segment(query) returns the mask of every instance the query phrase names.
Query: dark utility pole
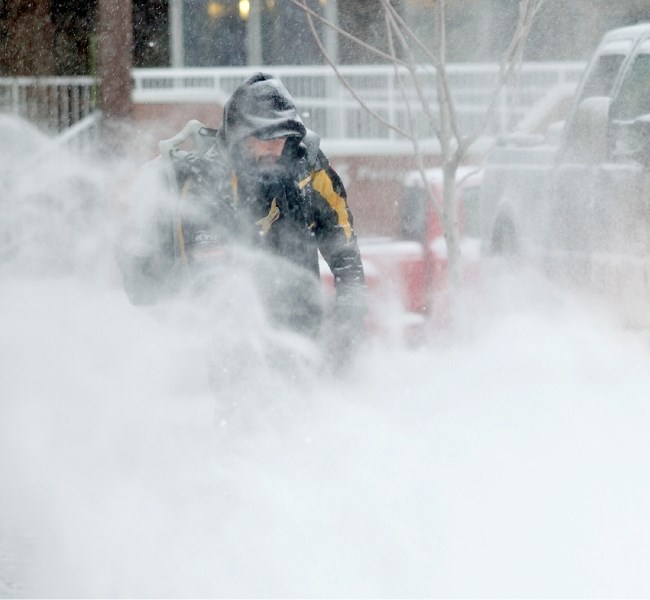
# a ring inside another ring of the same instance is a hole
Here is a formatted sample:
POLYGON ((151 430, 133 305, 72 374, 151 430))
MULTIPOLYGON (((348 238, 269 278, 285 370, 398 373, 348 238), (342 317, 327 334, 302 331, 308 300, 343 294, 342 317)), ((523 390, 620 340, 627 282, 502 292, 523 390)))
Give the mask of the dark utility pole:
POLYGON ((129 119, 131 112, 131 88, 130 71, 132 63, 133 41, 132 0, 98 0, 98 66, 100 107, 105 119, 108 123, 129 119))

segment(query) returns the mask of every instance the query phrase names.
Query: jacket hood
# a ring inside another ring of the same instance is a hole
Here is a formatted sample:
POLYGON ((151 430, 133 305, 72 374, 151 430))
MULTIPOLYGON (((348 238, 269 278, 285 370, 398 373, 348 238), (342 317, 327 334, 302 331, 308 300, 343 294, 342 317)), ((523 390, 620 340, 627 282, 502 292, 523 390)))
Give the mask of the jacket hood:
POLYGON ((224 107, 222 124, 218 135, 230 150, 244 139, 253 135, 261 139, 271 139, 286 136, 296 137, 298 144, 306 134, 306 128, 297 113, 295 102, 281 81, 267 73, 256 73, 238 86, 224 107))

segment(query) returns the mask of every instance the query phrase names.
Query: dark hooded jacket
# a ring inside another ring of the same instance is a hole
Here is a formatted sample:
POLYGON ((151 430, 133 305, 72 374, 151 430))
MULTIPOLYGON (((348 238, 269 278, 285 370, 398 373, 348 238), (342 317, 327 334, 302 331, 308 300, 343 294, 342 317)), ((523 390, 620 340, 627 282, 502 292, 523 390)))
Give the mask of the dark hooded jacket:
MULTIPOLYGON (((190 268, 195 254, 208 247, 219 247, 234 243, 260 249, 311 274, 313 283, 319 276, 318 250, 333 272, 336 290, 335 327, 360 331, 365 308, 365 286, 364 273, 344 186, 319 147, 319 136, 305 128, 290 94, 279 80, 267 74, 257 73, 241 84, 234 92, 224 108, 221 127, 214 133, 214 144, 204 154, 190 154, 175 162, 179 187, 182 191, 182 211, 179 244, 181 257, 190 268), (263 140, 287 136, 282 156, 276 166, 259 166, 251 159, 245 149, 245 140, 252 136, 263 140)), ((293 299, 291 320, 309 320, 308 329, 313 329, 321 315, 314 302, 293 299)))

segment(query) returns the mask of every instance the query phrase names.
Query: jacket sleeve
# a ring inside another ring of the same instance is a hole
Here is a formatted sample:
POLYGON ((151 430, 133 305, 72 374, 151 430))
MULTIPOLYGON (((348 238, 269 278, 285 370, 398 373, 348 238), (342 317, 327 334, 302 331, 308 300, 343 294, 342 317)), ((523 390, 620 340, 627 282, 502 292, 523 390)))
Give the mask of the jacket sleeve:
POLYGON ((353 227, 353 218, 348 205, 346 191, 337 173, 327 164, 313 173, 311 180, 313 191, 312 207, 314 216, 313 230, 315 234, 320 252, 332 271, 337 294, 337 312, 354 321, 361 321, 366 311, 366 289, 364 271, 356 236, 353 227))

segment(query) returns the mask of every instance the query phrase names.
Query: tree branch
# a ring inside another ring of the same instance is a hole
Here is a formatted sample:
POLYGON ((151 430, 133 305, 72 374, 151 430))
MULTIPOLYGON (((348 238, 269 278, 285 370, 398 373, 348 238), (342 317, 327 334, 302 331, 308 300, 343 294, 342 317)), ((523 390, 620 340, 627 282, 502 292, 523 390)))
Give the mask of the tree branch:
MULTIPOLYGON (((384 119, 381 115, 369 107, 348 81, 341 73, 329 54, 318 34, 312 17, 312 13, 317 14, 306 6, 306 0, 302 0, 301 7, 305 10, 311 32, 321 52, 330 66, 331 66, 340 82, 351 94, 357 102, 365 111, 379 122, 385 126, 408 139, 410 137, 409 133, 397 126, 384 119)), ((398 65, 405 66, 398 61, 393 61, 396 67, 396 69, 398 65)), ((389 59, 392 60, 391 56, 386 54, 389 59)), ((322 19, 327 23, 330 23, 326 19, 322 19)), ((289 0, 295 3, 298 0, 289 0)))
MULTIPOLYGON (((384 9, 385 19, 387 23, 387 29, 390 24, 389 35, 392 30, 398 37, 402 46, 407 54, 408 58, 405 65, 411 76, 419 101, 433 133, 436 137, 440 138, 440 128, 436 118, 431 109, 430 104, 425 94, 419 79, 417 66, 410 48, 407 41, 401 31, 392 13, 394 9, 390 4, 390 0, 381 0, 384 9)), ((404 93, 404 102, 410 110, 410 102, 404 93)))
MULTIPOLYGON (((313 32, 316 30, 313 26, 313 18, 315 18, 344 37, 352 41, 379 57, 391 62, 394 60, 390 55, 367 43, 357 37, 342 29, 306 5, 305 0, 288 0, 303 10, 306 14, 313 32)), ((401 66, 406 66, 403 62, 396 59, 401 66)))
MULTIPOLYGON (((394 64, 395 73, 395 77, 399 84, 402 97, 406 107, 407 115, 411 133, 410 139, 413 146, 413 150, 417 166, 423 185, 428 200, 432 206, 438 218, 442 221, 442 210, 434 193, 432 188, 428 183, 424 164, 410 103, 408 99, 405 86, 402 77, 396 64, 394 64)), ((395 25, 395 21, 391 19, 389 12, 385 11, 385 20, 390 52, 394 56, 396 56, 395 48, 393 38, 393 28, 395 25)), ((413 78, 415 74, 411 72, 413 78)))
POLYGON ((504 88, 510 81, 515 70, 521 67, 521 61, 525 44, 535 16, 543 4, 545 0, 520 0, 518 22, 511 41, 500 62, 499 73, 497 84, 490 98, 483 123, 474 133, 462 139, 457 151, 464 153, 478 138, 484 132, 496 113, 500 96, 504 88))
MULTIPOLYGON (((435 69, 437 77, 441 76, 445 95, 450 108, 452 129, 457 140, 461 141, 461 134, 459 126, 455 104, 448 81, 445 60, 441 61, 420 39, 418 35, 415 34, 389 0, 382 0, 385 9, 389 10, 393 19, 398 25, 424 53, 435 69)), ((400 32, 403 46, 407 49, 412 60, 412 64, 416 64, 408 41, 400 32)), ((428 107, 428 102, 424 97, 423 91, 418 88, 418 94, 423 107, 428 107)), ((414 75, 417 89, 417 80, 414 75)))

